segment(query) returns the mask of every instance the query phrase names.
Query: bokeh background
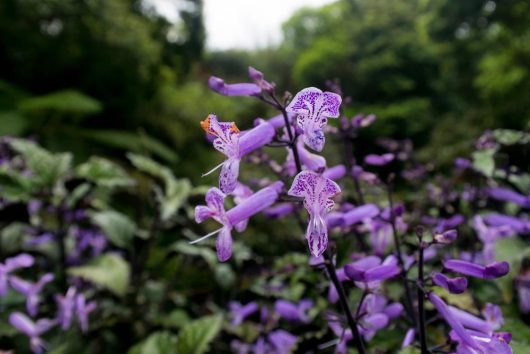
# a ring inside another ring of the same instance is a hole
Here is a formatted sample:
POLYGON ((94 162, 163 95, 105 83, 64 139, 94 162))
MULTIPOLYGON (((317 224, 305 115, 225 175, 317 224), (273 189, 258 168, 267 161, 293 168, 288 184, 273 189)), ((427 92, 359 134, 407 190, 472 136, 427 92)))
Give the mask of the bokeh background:
MULTIPOLYGON (((123 252, 131 259, 131 287, 112 292, 103 300, 85 349, 77 347, 75 333, 52 339, 52 348, 65 348, 61 353, 81 351, 121 353, 161 329, 179 329, 196 317, 222 311, 222 305, 237 297, 241 301, 251 298, 248 291, 264 292, 252 278, 263 270, 262 266, 280 254, 284 257, 270 269, 282 270, 285 265, 307 265, 306 259, 286 256, 278 246, 305 252, 305 246, 292 238, 287 226, 280 230, 261 218, 245 235, 232 265, 218 265, 211 247, 191 248, 182 239, 193 239, 203 231, 193 224, 192 207, 202 201, 203 187, 217 184, 215 174, 201 179, 201 174, 223 160, 205 140, 198 122, 214 112, 224 121, 236 121, 241 128, 250 127, 256 117, 269 117, 276 113, 249 97, 226 98, 208 90, 208 77, 215 74, 229 82, 248 82, 247 69, 250 65, 260 70, 281 91, 297 92, 308 85, 325 88, 329 80, 336 80, 351 99, 346 115, 375 114, 378 121, 364 132, 357 150, 363 155, 369 151, 382 152, 376 141, 379 136, 411 141, 419 162, 434 162, 441 171, 450 169, 456 156, 470 156, 476 139, 487 129, 529 129, 530 119, 530 1, 521 0, 405 0, 272 1, 226 0, 0 0, 0 136, 29 138, 51 152, 71 152, 75 166, 95 155, 105 157, 140 178, 127 159, 128 152, 148 157, 161 164, 155 166, 136 160, 133 165, 176 188, 178 210, 185 199, 190 201, 168 224, 147 255, 123 252), (263 236, 273 234, 279 241, 275 243, 263 236), (146 271, 136 267, 138 258, 146 271), (249 250, 260 250, 256 258, 249 250), (244 263, 246 271, 238 273, 244 263)), ((138 223, 138 235, 151 228, 149 218, 157 207, 147 201, 152 197, 149 182, 141 180, 141 193, 118 193, 111 198, 100 191, 94 199, 100 210, 111 204, 138 223)), ((148 345, 173 344, 172 335, 162 334, 130 353, 166 353, 148 345)), ((0 324, 0 347, 13 348, 13 330, 0 324)), ((295 274, 290 292, 301 292, 301 279, 311 283, 317 275, 295 274)), ((20 216, 18 209, 4 209, 0 221, 5 228, 20 216)), ((229 345, 220 340, 215 347, 218 352, 230 352, 229 345)), ((133 241, 137 250, 149 244, 140 237, 133 241)), ((17 248, 7 249, 3 240, 2 258, 12 254, 17 248)), ((21 339, 16 339, 17 348, 28 349, 21 339)), ((398 191, 405 200, 412 191, 398 191)), ((529 329, 520 322, 519 334, 529 329)))

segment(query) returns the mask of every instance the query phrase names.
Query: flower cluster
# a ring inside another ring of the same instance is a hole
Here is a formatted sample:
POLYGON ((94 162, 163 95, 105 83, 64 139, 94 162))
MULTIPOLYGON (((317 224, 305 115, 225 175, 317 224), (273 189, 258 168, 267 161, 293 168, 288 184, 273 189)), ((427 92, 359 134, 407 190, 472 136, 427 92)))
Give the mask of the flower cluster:
MULTIPOLYGON (((467 182, 460 188, 454 188, 454 180, 438 177, 432 181, 426 180, 433 169, 433 164, 421 164, 414 157, 410 140, 377 139, 377 153, 370 153, 355 145, 364 130, 375 121, 375 115, 359 114, 349 119, 343 111, 350 98, 342 99, 340 87, 333 83, 331 92, 308 86, 293 96, 285 93, 283 102, 277 97, 275 85, 265 80, 263 73, 249 67, 250 83, 229 84, 217 77, 210 77, 209 87, 223 96, 253 96, 277 110, 279 114, 269 119, 256 119, 252 128, 240 132, 234 122, 220 122, 212 113, 201 124, 214 148, 227 158, 220 166, 219 188, 211 188, 206 195, 206 205, 196 206, 195 217, 199 223, 211 218, 223 226, 193 243, 217 234, 217 256, 220 261, 227 261, 232 254, 232 228, 243 232, 250 217, 261 212, 267 217, 275 220, 290 216, 305 232, 311 266, 324 270, 327 277, 327 302, 340 305, 342 312, 336 313, 327 308, 324 317, 334 338, 318 348, 334 345, 337 353, 347 353, 347 345, 353 344, 359 353, 364 353, 366 343, 373 340, 378 332, 390 328, 403 331, 403 346, 416 345, 425 353, 431 352, 426 334, 428 326, 440 324, 440 317, 450 326, 449 341, 438 346, 457 353, 511 353, 510 334, 500 331, 503 321, 500 307, 484 302, 481 317, 470 308, 457 308, 447 300, 448 294, 470 296, 468 288, 473 282, 495 280, 510 273, 510 263, 497 260, 496 248, 500 241, 530 232, 530 222, 525 217, 510 215, 501 212, 469 213, 474 208, 484 208, 488 201, 508 203, 514 208, 530 209, 530 196, 496 184, 490 171, 491 161, 485 167, 480 165, 502 147, 502 143, 490 134, 487 139, 482 138, 473 161, 462 158, 455 160, 455 172, 458 178, 487 179, 486 188, 478 188, 467 182), (254 192, 240 181, 239 169, 242 162, 268 167, 278 181, 272 183, 270 177, 252 181, 261 190, 254 192), (425 182, 427 196, 415 202, 394 202, 394 190, 399 184, 412 185, 415 192, 420 193, 420 183, 425 182), (345 152, 341 164, 329 166, 323 153, 327 135, 337 139, 345 152), (285 162, 272 159, 265 148, 286 147, 285 162), (477 248, 468 243, 459 254, 450 247, 467 239, 478 240, 477 248), (428 319, 425 301, 429 301, 441 316, 428 319), (339 246, 355 245, 357 250, 345 259, 348 252, 329 245, 339 246), (399 284, 402 290, 396 298, 389 284, 399 284), (232 196, 234 207, 225 211, 225 198, 232 196), (432 239, 427 242, 423 238, 424 227, 432 231, 432 239), (413 242, 412 225, 417 225, 417 242, 413 242), (406 328, 393 319, 405 317, 406 328), (337 118, 338 125, 328 124, 328 118, 337 118), (352 291, 355 302, 346 293, 352 291), (301 207, 307 211, 307 222, 301 207)), ((270 307, 265 302, 231 303, 232 326, 237 327, 260 312, 259 336, 252 341, 233 340, 232 347, 236 352, 289 353, 301 340, 277 325, 278 318, 301 325, 310 324, 306 309, 324 310, 309 300, 290 301, 279 298, 270 307)), ((530 314, 527 298, 530 287, 526 271, 517 280, 521 306, 530 314)), ((525 185, 520 177, 512 177, 507 170, 497 174, 514 184, 525 185)), ((288 286, 282 282, 273 286, 283 288, 288 286)))

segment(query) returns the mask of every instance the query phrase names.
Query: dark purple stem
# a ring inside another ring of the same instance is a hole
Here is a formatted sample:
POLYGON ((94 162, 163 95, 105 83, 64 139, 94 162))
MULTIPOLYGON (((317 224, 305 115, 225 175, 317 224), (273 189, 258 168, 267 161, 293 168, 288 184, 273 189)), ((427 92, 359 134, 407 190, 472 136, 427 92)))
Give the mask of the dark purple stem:
POLYGON ((411 291, 408 284, 407 279, 407 272, 404 261, 402 256, 401 245, 398 234, 395 221, 395 216, 393 199, 392 194, 391 181, 387 185, 387 190, 390 212, 390 222, 392 229, 393 237, 397 255, 398 261, 401 268, 401 276, 405 292, 406 301, 405 305, 408 316, 410 317, 414 325, 416 326, 416 319, 413 304, 411 291))
POLYGON ((418 280, 417 293, 418 301, 419 333, 421 348, 421 354, 428 354, 429 352, 427 345, 426 334, 425 314, 424 301, 425 297, 424 288, 424 248, 425 246, 422 240, 422 234, 420 233, 418 234, 419 242, 419 249, 418 272, 418 280))

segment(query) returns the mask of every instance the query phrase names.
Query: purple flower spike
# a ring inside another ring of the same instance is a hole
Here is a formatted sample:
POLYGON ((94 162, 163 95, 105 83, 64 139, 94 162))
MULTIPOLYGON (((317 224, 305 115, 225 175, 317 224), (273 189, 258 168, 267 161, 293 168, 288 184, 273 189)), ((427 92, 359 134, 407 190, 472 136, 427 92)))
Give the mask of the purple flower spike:
POLYGON ((21 279, 17 277, 12 277, 10 280, 11 286, 17 291, 26 297, 26 305, 28 313, 32 316, 36 315, 38 311, 38 307, 40 299, 39 295, 45 285, 53 280, 54 278, 53 274, 47 273, 40 278, 38 282, 34 283, 29 282, 21 279))
POLYGON ((376 166, 383 166, 393 161, 395 157, 394 154, 390 153, 385 153, 387 154, 379 155, 371 154, 366 156, 364 160, 365 163, 369 165, 376 166))
POLYGON ((450 292, 455 294, 459 294, 464 292, 467 288, 468 283, 466 278, 462 277, 450 278, 440 273, 434 273, 432 276, 433 283, 439 286, 444 288, 450 292))
POLYGON ((216 245, 217 254, 219 261, 223 262, 229 259, 232 253, 232 239, 231 230, 236 226, 247 220, 254 215, 268 208, 276 201, 283 186, 283 182, 276 182, 271 185, 261 190, 242 201, 232 209, 225 211, 224 204, 225 194, 216 188, 211 188, 206 195, 206 206, 200 205, 195 208, 195 219, 199 224, 209 218, 212 218, 223 226, 219 229, 211 233, 192 242, 193 244, 218 234, 216 245))
POLYGON ((279 314, 283 318, 291 322, 297 322, 308 323, 310 320, 307 311, 313 307, 313 302, 308 299, 302 299, 299 304, 295 304, 291 302, 284 300, 280 300, 276 301, 275 306, 275 312, 279 314))
POLYGON ((436 243, 443 244, 449 244, 455 241, 458 235, 457 231, 453 229, 440 233, 438 233, 434 235, 434 240, 436 243))
POLYGON ((250 83, 246 83, 226 84, 224 80, 215 76, 211 76, 208 81, 209 88, 222 95, 227 96, 256 96, 260 95, 262 89, 258 85, 250 83))
POLYGON ((452 259, 444 262, 444 268, 451 271, 462 274, 478 278, 485 279, 489 280, 498 278, 508 274, 509 270, 509 264, 506 262, 495 262, 490 264, 486 266, 482 266, 477 264, 461 260, 452 259))
POLYGON ((250 302, 245 305, 235 301, 229 302, 230 313, 232 318, 231 322, 232 326, 238 326, 248 317, 257 312, 259 308, 256 302, 250 302))
POLYGON ((34 322, 25 315, 19 312, 15 312, 9 315, 9 321, 11 325, 24 334, 29 337, 31 350, 35 353, 43 353, 45 349, 45 342, 39 337, 50 329, 57 324, 57 320, 41 319, 35 322, 34 322))
POLYGON ((327 123, 327 118, 337 118, 339 115, 339 110, 342 100, 339 95, 331 92, 322 92, 319 88, 310 87, 304 89, 297 94, 286 108, 286 112, 298 114, 297 119, 298 126, 303 130, 304 136, 304 142, 312 149, 319 152, 323 149, 325 142, 325 138, 323 130, 327 123))
POLYGON ((310 219, 306 234, 311 254, 316 257, 320 256, 326 249, 328 241, 327 227, 324 216, 333 208, 334 204, 331 198, 341 192, 340 187, 333 181, 324 177, 317 173, 310 171, 301 171, 295 178, 291 187, 288 192, 289 195, 304 198, 304 206, 310 215, 310 219))
POLYGON ((215 137, 213 144, 214 148, 224 154, 228 159, 202 176, 205 176, 220 168, 219 187, 224 193, 231 193, 236 187, 239 174, 239 169, 240 161, 242 157, 267 144, 272 140, 275 134, 275 130, 273 126, 267 123, 260 124, 252 129, 244 132, 240 132, 235 123, 218 122, 216 115, 211 114, 203 121, 201 121, 201 127, 209 134, 215 137))

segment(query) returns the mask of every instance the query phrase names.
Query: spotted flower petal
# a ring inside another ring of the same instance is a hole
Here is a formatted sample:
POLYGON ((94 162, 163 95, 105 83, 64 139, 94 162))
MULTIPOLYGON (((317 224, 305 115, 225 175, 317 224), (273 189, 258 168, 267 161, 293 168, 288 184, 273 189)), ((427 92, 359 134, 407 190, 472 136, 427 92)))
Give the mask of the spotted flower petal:
POLYGON ((298 114, 297 123, 304 133, 304 142, 311 148, 316 151, 322 151, 325 141, 323 129, 327 123, 327 118, 335 118, 339 116, 339 110, 341 102, 341 97, 335 93, 329 92, 323 92, 317 88, 310 87, 300 91, 286 108, 287 112, 298 114))

